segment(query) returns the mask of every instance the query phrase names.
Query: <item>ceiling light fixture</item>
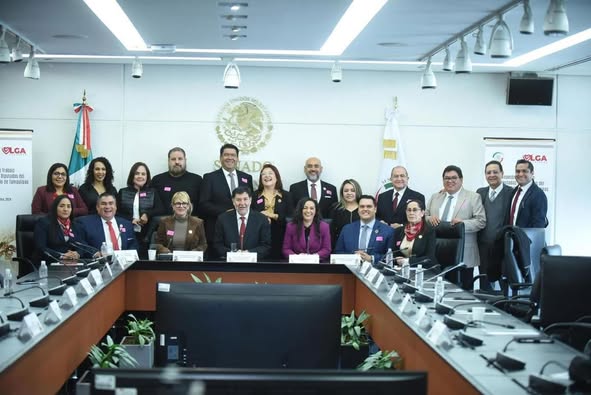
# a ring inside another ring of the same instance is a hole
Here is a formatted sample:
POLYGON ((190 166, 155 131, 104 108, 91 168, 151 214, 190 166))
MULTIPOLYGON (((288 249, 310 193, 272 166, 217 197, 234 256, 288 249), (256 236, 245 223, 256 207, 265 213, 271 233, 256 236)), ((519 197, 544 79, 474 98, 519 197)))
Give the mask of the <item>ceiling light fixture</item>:
POLYGON ((11 52, 11 58, 13 62, 20 62, 23 60, 23 56, 21 48, 20 47, 21 39, 19 36, 17 43, 18 44, 14 47, 13 48, 11 52))
POLYGON ((534 22, 531 8, 529 0, 524 0, 523 4, 524 12, 522 18, 520 22, 520 34, 534 34, 534 22))
POLYGON ((320 51, 334 56, 338 56, 342 54, 350 44, 361 32, 373 18, 382 8, 387 2, 387 0, 353 0, 352 2, 335 27, 326 41, 321 48, 320 51))
POLYGON ((143 73, 143 66, 139 58, 135 57, 133 62, 132 65, 132 77, 138 79, 142 77, 143 73))
POLYGON ((93 12, 124 46, 128 50, 149 51, 143 39, 129 18, 122 9, 116 0, 83 0, 93 12))
POLYGON ((544 34, 553 36, 560 35, 564 35, 568 34, 569 30, 569 23, 564 2, 564 0, 550 0, 550 3, 544 19, 544 34))
POLYGON ((0 63, 10 63, 11 60, 10 55, 10 50, 5 39, 5 30, 3 26, 0 26, 1 33, 0 38, 0 63))
POLYGON ((453 62, 449 48, 450 47, 445 47, 445 56, 442 68, 444 72, 445 71, 452 71, 453 69, 453 62))
POLYGON ((465 37, 461 37, 460 42, 460 49, 456 57, 455 66, 455 74, 461 74, 468 73, 472 72, 472 65, 468 48, 467 44, 464 38, 465 37))
POLYGON ((335 61, 333 64, 331 71, 331 78, 332 82, 338 83, 342 81, 342 76, 343 76, 342 72, 342 68, 339 62, 335 61))
POLYGON ((437 85, 436 79, 431 67, 431 58, 429 58, 427 63, 426 68, 421 78, 421 88, 424 89, 434 89, 438 86, 437 85))
POLYGON ((474 49, 474 54, 481 55, 486 55, 487 48, 484 37, 483 26, 480 26, 477 33, 476 42, 474 49))
POLYGON ((508 26, 503 19, 503 15, 500 15, 498 21, 494 26, 491 34, 490 45, 490 56, 493 58, 506 58, 511 56, 513 47, 513 41, 512 36, 510 30, 508 26))
POLYGON ((24 72, 24 77, 27 78, 36 80, 40 79, 40 68, 37 60, 35 57, 34 49, 35 48, 31 47, 28 60, 24 72))
POLYGON ((240 72, 237 65, 233 62, 229 62, 226 67, 224 71, 223 78, 224 88, 231 89, 238 89, 240 85, 241 79, 240 72))

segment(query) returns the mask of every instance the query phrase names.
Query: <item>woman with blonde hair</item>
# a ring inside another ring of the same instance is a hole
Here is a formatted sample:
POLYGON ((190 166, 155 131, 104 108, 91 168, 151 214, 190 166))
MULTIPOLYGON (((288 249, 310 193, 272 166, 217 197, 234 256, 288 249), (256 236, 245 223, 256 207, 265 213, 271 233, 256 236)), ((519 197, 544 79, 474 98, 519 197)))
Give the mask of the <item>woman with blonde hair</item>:
POLYGON ((206 251, 207 245, 203 220, 197 217, 191 215, 193 208, 188 192, 181 191, 176 193, 172 196, 171 203, 173 211, 173 215, 162 218, 158 227, 155 241, 157 245, 156 250, 160 253, 169 253, 175 250, 180 251, 206 251))

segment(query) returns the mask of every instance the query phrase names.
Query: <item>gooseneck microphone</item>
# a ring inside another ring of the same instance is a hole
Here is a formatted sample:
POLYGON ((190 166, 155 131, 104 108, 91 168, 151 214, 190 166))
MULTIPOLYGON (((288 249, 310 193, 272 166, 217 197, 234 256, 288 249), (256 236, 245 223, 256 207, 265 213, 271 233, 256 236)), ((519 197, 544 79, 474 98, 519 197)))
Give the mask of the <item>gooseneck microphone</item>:
MULTIPOLYGON (((69 272, 71 276, 61 279, 62 282, 68 285, 74 285, 78 283, 78 277, 75 271, 68 265, 64 265, 61 267, 65 267, 69 272)), ((44 249, 44 254, 50 258, 57 261, 59 264, 60 260, 61 259, 57 259, 62 255, 58 252, 50 249, 46 249, 45 251, 44 249), (56 253, 58 258, 56 258, 55 254, 56 253)))
POLYGON ((460 268, 466 267, 466 264, 462 262, 458 264, 449 268, 434 276, 424 281, 426 284, 426 282, 430 282, 437 279, 439 277, 441 277, 450 272, 460 268))
POLYGON ((11 313, 6 314, 7 319, 11 321, 18 321, 22 320, 23 317, 29 313, 28 307, 26 307, 23 301, 19 298, 15 296, 0 296, 0 299, 14 299, 20 302, 21 306, 21 309, 13 312, 11 313))
POLYGON ((41 287, 37 285, 33 285, 28 287, 19 289, 10 293, 11 294, 5 294, 5 296, 13 295, 17 293, 23 292, 32 289, 36 289, 34 288, 41 290, 42 294, 42 296, 36 298, 29 301, 29 305, 32 307, 46 307, 49 303, 50 301, 49 296, 45 290, 41 287))

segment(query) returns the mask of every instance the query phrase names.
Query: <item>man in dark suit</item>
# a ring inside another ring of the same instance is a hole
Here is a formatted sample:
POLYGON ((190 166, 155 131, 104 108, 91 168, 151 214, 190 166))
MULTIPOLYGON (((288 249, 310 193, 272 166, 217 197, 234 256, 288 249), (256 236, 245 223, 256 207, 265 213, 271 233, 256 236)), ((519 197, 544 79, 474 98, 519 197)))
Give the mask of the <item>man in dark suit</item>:
POLYGON ((545 194, 534 181, 534 167, 532 163, 523 159, 516 161, 515 174, 515 178, 518 185, 513 191, 507 224, 525 228, 544 228, 548 226, 547 216, 547 198, 545 194))
POLYGON ((319 206, 323 218, 329 218, 332 205, 338 201, 338 197, 336 187, 329 183, 320 180, 323 168, 320 159, 312 157, 306 160, 304 169, 307 179, 297 183, 292 184, 289 191, 292 198, 293 210, 295 208, 300 199, 309 197, 316 200, 319 206))
POLYGON ((172 215, 173 213, 171 202, 172 196, 177 192, 184 191, 188 193, 193 207, 197 208, 199 203, 202 178, 200 175, 186 171, 186 155, 184 150, 180 147, 174 147, 168 151, 168 171, 157 175, 153 177, 150 184, 157 192, 163 207, 168 215, 172 215))
POLYGON ((134 233, 132 223, 124 218, 116 216, 117 207, 115 196, 108 192, 104 192, 99 197, 96 204, 97 214, 90 215, 76 218, 80 226, 82 242, 96 248, 99 252, 103 242, 105 242, 113 247, 113 250, 138 250, 138 245, 134 233))
POLYGON ((485 175, 488 186, 477 189, 477 192, 480 196, 485 210, 486 218, 486 226, 478 232, 477 236, 480 259, 479 274, 487 274, 487 278, 480 278, 480 289, 487 291, 492 290, 491 282, 497 281, 503 255, 503 242, 502 238, 497 240, 498 233, 503 228, 506 214, 510 207, 512 191, 511 187, 502 182, 504 173, 502 165, 499 161, 493 160, 487 163, 485 167, 485 175))
POLYGON ((267 217, 260 213, 250 209, 252 201, 252 192, 248 187, 239 186, 232 193, 232 200, 235 210, 228 211, 221 214, 218 218, 215 229, 215 237, 213 246, 218 258, 224 258, 228 252, 232 250, 232 243, 235 243, 238 250, 242 251, 257 252, 257 260, 264 259, 269 254, 271 246, 270 226, 267 217))
POLYGON ((344 226, 340 234, 335 247, 334 253, 341 254, 350 254, 354 253, 359 255, 362 261, 370 262, 375 266, 380 266, 379 262, 388 249, 392 247, 394 230, 391 227, 376 220, 376 206, 374 198, 369 195, 361 195, 359 202, 359 208, 358 208, 360 220, 344 226))
POLYGON ((221 168, 215 171, 205 174, 203 180, 198 211, 199 217, 205 220, 205 226, 207 241, 209 245, 213 244, 216 225, 216 221, 219 215, 229 210, 233 209, 232 194, 233 190, 240 186, 248 187, 252 191, 253 188, 252 177, 246 173, 236 170, 239 158, 239 150, 234 144, 224 144, 220 149, 220 160, 221 168))
POLYGON ((425 200, 424 195, 407 187, 409 178, 407 170, 402 166, 396 166, 392 169, 390 180, 394 188, 378 195, 377 212, 377 217, 383 222, 395 229, 406 223, 406 210, 407 202, 411 200, 416 200, 422 202, 422 205, 425 206, 425 200))

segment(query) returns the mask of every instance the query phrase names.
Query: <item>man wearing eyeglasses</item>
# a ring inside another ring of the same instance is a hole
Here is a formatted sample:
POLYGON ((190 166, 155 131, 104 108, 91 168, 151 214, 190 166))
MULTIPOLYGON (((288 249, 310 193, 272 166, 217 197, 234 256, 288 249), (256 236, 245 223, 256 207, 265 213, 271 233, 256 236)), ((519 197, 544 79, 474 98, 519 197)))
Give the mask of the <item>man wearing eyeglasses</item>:
POLYGON ((486 226, 486 217, 484 208, 480 197, 477 193, 463 189, 463 174, 461 169, 454 165, 448 165, 443 172, 443 190, 432 195, 426 207, 427 221, 436 228, 442 222, 449 222, 452 226, 463 221, 465 229, 464 256, 463 261, 467 267, 459 272, 463 289, 470 289, 472 286, 473 268, 480 265, 480 260, 477 239, 477 232, 486 226))
POLYGON ((395 229, 403 225, 406 221, 406 209, 407 203, 411 200, 416 200, 421 202, 424 207, 425 199, 424 195, 409 188, 408 183, 409 177, 406 168, 402 166, 395 166, 392 170, 390 179, 394 189, 382 193, 378 196, 377 211, 377 217, 383 222, 395 229))

